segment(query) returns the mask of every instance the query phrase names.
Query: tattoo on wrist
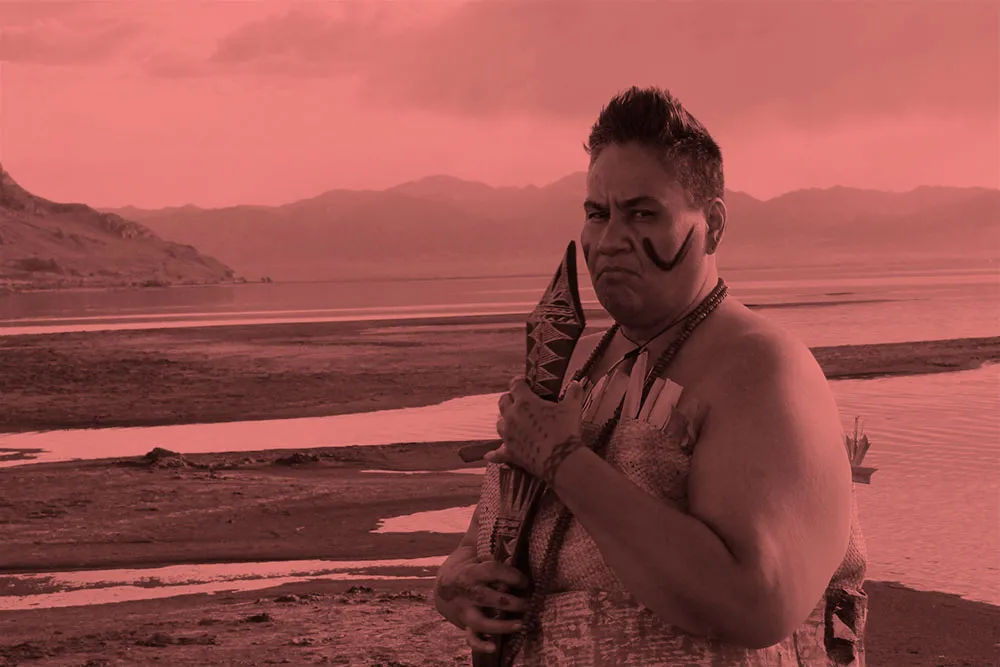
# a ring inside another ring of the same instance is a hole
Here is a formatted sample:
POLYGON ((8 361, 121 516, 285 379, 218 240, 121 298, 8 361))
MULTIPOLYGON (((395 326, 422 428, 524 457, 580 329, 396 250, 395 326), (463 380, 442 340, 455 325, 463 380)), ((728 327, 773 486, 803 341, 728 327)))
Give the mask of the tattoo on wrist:
POLYGON ((542 468, 542 479, 548 486, 553 487, 557 471, 562 464, 573 452, 586 446, 580 437, 573 436, 554 447, 544 462, 542 468))

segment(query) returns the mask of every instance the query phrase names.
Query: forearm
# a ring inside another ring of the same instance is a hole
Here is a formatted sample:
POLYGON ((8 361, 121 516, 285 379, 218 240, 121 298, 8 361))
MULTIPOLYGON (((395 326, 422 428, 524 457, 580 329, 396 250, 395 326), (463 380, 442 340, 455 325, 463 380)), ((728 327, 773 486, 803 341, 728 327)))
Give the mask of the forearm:
POLYGON ((691 633, 741 643, 745 628, 741 627, 754 596, 746 573, 719 537, 704 523, 665 501, 654 497, 636 485, 589 449, 584 448, 575 452, 563 462, 555 476, 554 490, 593 539, 604 559, 635 598, 664 621, 691 633))

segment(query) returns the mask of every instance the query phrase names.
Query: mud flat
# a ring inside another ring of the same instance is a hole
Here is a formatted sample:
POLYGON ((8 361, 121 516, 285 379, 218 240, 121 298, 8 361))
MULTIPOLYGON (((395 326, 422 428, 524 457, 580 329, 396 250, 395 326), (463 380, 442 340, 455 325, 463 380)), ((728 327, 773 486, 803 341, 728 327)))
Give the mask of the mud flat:
MULTIPOLYGON (((278 664, 401 667, 471 665, 463 634, 445 621, 433 610, 430 581, 404 580, 396 582, 308 582, 265 591, 198 596, 108 605, 99 608, 77 607, 21 612, 0 612, 0 665, 33 665, 48 667, 163 664, 181 667, 222 667, 278 664)), ((942 594, 914 591, 892 583, 868 582, 865 587, 869 596, 868 665, 910 667, 978 667, 996 663, 996 630, 1000 621, 1000 609, 942 594)))
MULTIPOLYGON (((0 337, 0 393, 3 397, 0 432, 72 428, 203 423, 321 416, 427 405, 462 396, 503 391, 513 376, 523 371, 524 339, 522 315, 375 322, 280 324, 0 337)), ((814 353, 830 379, 854 378, 967 370, 1000 359, 1000 337, 815 348, 814 353)))
MULTIPOLYGON (((387 517, 475 504, 482 478, 448 471, 463 468, 455 453, 459 442, 383 446, 180 456, 160 456, 32 465, 0 470, 0 596, 28 594, 12 583, 15 573, 158 566, 187 563, 312 559, 374 560, 439 556, 452 551, 460 535, 444 533, 372 533, 387 517), (418 475, 369 473, 373 470, 432 471, 418 475)), ((469 664, 463 636, 433 611, 430 579, 403 579, 395 581, 308 581, 269 589, 144 600, 94 606, 0 612, 0 665, 78 666, 168 664, 182 666, 318 664, 403 666, 469 664)), ((866 583, 870 599, 868 646, 869 664, 920 667, 987 665, 995 663, 1000 609, 942 593, 915 591, 892 582, 866 583)), ((400 568, 385 573, 412 577, 413 571, 400 568)))
POLYGON ((132 458, 28 465, 0 470, 0 573, 39 572, 193 563, 323 559, 358 560, 427 557, 451 552, 459 536, 442 533, 371 533, 384 518, 475 504, 480 491, 481 476, 444 471, 477 465, 461 463, 456 450, 465 442, 376 446, 132 458), (394 475, 363 472, 370 469, 442 471, 418 475, 394 475))

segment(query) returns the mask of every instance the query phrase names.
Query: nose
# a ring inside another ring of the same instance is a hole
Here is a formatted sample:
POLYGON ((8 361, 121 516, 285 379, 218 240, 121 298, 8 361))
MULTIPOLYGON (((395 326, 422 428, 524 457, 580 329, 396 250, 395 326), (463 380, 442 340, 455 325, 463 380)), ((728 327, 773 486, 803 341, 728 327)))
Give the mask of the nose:
POLYGON ((632 250, 633 243, 630 231, 627 225, 619 217, 612 215, 607 223, 604 227, 598 240, 597 247, 598 252, 604 254, 613 255, 632 250))

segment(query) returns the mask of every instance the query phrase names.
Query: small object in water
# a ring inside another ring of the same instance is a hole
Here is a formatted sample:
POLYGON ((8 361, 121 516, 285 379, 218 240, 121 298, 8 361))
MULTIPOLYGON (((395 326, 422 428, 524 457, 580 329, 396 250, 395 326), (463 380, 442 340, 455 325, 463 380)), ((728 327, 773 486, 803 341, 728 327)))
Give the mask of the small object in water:
POLYGON ((852 469, 852 480, 856 483, 870 484, 871 476, 878 468, 862 466, 863 461, 870 447, 870 442, 867 435, 863 433, 863 428, 860 423, 860 417, 856 417, 853 436, 845 435, 845 440, 849 455, 852 469))

